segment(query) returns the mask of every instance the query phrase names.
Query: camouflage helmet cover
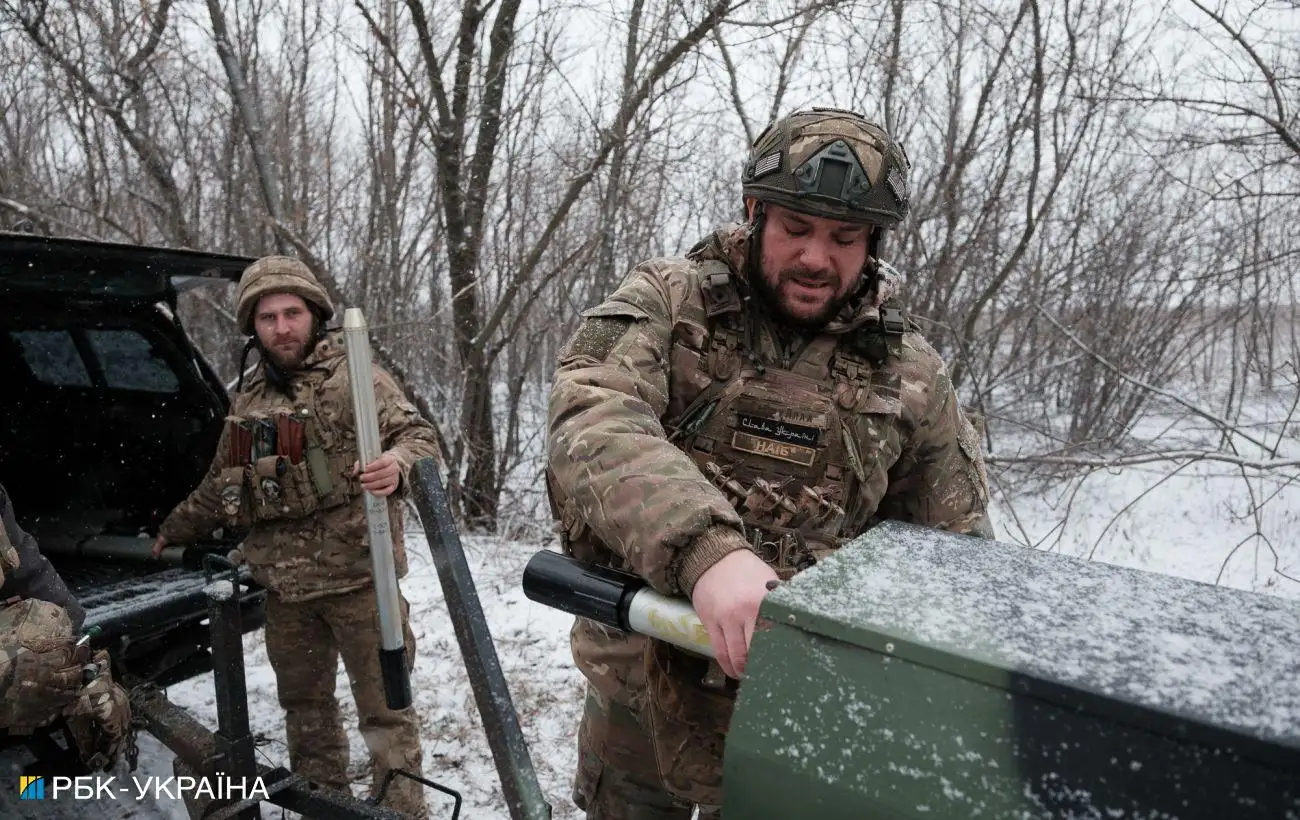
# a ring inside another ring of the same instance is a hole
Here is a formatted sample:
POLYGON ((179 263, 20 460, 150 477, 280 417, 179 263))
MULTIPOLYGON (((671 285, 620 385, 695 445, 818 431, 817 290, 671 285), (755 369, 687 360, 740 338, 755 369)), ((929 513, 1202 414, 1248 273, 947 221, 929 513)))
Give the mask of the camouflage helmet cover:
POLYGON ((277 293, 291 293, 299 296, 319 310, 324 322, 333 317, 334 309, 327 293, 307 266, 299 260, 284 256, 266 256, 255 261, 244 270, 239 283, 236 301, 236 318, 242 332, 251 336, 254 332, 253 319, 256 306, 261 297, 277 293))
POLYGON ((908 178, 910 164, 903 148, 880 126, 855 113, 838 109, 815 108, 794 113, 770 125, 755 141, 742 175, 743 195, 812 215, 891 228, 907 216, 910 197, 908 178))

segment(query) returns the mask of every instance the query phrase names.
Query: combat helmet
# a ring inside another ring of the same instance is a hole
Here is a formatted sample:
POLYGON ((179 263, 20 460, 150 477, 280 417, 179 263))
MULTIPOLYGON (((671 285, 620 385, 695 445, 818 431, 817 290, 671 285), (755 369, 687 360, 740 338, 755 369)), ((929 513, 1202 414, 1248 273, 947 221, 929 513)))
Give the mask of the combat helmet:
POLYGON ((907 216, 910 197, 908 174, 911 166, 904 150, 881 126, 854 112, 831 108, 811 108, 775 121, 756 139, 742 173, 743 197, 783 206, 802 213, 844 221, 869 223, 883 229, 893 228, 907 216))
POLYGON ((273 255, 260 258, 247 267, 241 275, 236 298, 236 320, 242 332, 251 336, 254 332, 254 312, 259 299, 263 296, 274 293, 291 293, 299 296, 318 311, 321 322, 327 321, 334 315, 334 308, 326 292, 307 266, 299 260, 290 257, 273 255))

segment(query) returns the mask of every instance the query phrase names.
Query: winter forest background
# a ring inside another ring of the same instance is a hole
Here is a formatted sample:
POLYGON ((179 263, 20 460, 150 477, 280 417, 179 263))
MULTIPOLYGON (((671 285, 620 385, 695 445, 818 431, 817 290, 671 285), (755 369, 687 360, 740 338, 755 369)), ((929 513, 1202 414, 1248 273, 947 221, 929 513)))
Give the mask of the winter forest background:
MULTIPOLYGON (((907 275, 908 307, 947 360, 964 402, 983 414, 999 538, 1039 548, 1300 599, 1300 300, 1300 0, 391 0, 0 0, 0 229, 258 255, 279 250, 303 257, 343 305, 365 308, 383 361, 401 376, 442 431, 455 509, 467 528, 480 591, 548 794, 561 807, 571 774, 579 682, 567 660, 566 617, 531 610, 518 591, 518 571, 530 551, 552 542, 542 481, 545 399, 555 355, 579 318, 644 257, 682 253, 709 229, 740 216, 738 174, 748 143, 774 116, 814 104, 853 108, 886 123, 912 158, 912 217, 889 238, 884 257, 907 275)), ((468 779, 471 806, 501 809, 487 756, 432 569, 416 550, 406 588, 422 644, 416 682, 425 721, 426 773, 468 779)), ((183 294, 183 321, 219 372, 233 381, 238 348, 229 288, 183 294)), ((248 644, 256 729, 282 737, 274 687, 258 637, 248 644)), ((210 684, 198 680, 171 695, 214 722, 210 684)))
MULTIPOLYGON (((1119 560, 1150 549, 1142 533, 1188 533, 1212 580, 1300 595, 1300 548, 1293 533, 1300 468, 1296 266, 1300 236, 1300 13, 1298 0, 1247 2, 1088 0, 652 0, 528 2, 181 0, 0 0, 0 224, 9 229, 258 255, 279 249, 307 259, 343 304, 363 306, 387 361, 437 421, 446 444, 454 503, 467 527, 545 539, 541 430, 549 371, 580 310, 602 298, 639 259, 681 252, 712 227, 739 215, 737 175, 747 144, 774 115, 816 103, 857 109, 886 123, 914 162, 912 217, 891 236, 884 256, 908 275, 908 304, 949 363, 964 401, 985 416, 1000 532, 1007 540, 1119 560)), ((237 347, 226 291, 186 294, 185 322, 223 375, 232 377, 237 347)))

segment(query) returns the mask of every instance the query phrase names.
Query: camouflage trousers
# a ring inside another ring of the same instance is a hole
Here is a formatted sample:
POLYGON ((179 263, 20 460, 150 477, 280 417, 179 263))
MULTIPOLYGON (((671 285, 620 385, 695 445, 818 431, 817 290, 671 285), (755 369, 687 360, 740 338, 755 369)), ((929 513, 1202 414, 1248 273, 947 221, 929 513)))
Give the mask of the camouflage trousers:
MULTIPOLYGON (((380 640, 375 589, 368 587, 356 591, 302 602, 286 603, 273 593, 267 596, 265 638, 269 660, 276 677, 279 701, 286 714, 286 728, 291 769, 327 787, 350 794, 348 742, 335 692, 336 669, 341 655, 358 713, 360 731, 369 751, 373 796, 389 771, 398 768, 422 775, 422 760, 418 716, 413 708, 397 712, 387 708, 378 661, 380 640)), ((421 820, 429 816, 421 784, 398 775, 389 786, 382 804, 421 820)), ((415 643, 409 623, 409 605, 402 598, 402 618, 409 665, 414 663, 415 643)))
POLYGON ((698 807, 700 820, 719 820, 721 808, 714 806, 696 806, 675 797, 664 787, 656 766, 653 744, 636 714, 629 706, 602 698, 589 685, 578 735, 578 770, 575 780, 573 799, 589 820, 690 820, 698 807))

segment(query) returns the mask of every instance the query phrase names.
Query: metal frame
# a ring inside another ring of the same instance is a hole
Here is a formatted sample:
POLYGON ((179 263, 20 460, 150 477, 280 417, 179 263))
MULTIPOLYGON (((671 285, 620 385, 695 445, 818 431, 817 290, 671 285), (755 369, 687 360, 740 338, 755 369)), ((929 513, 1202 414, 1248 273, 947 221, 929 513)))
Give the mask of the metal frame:
MULTIPOLYGON (((199 774, 221 773, 232 779, 261 777, 267 790, 266 802, 322 820, 404 820, 405 814, 379 804, 395 776, 405 776, 455 799, 451 820, 458 820, 463 800, 457 791, 402 770, 390 771, 373 802, 331 789, 286 769, 256 763, 254 738, 249 724, 246 681, 244 672, 238 570, 221 556, 211 555, 205 561, 214 681, 218 715, 218 731, 212 732, 182 708, 170 702, 162 691, 149 685, 136 686, 132 694, 133 718, 178 756, 181 765, 199 774), (225 577, 215 577, 215 570, 222 571, 225 577)), ((261 799, 252 798, 230 803, 213 804, 203 810, 204 820, 257 820, 261 799)))

